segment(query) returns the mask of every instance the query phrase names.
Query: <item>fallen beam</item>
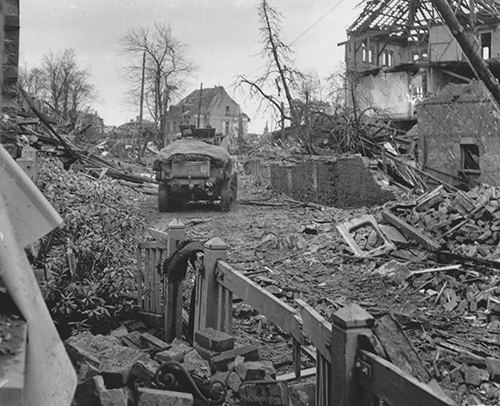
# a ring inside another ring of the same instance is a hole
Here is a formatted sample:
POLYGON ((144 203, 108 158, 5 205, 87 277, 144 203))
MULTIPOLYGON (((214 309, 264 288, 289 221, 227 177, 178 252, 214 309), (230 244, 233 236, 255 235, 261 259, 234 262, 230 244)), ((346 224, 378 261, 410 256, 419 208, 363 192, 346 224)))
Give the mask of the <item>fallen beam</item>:
POLYGON ((436 242, 423 234, 418 230, 398 217, 389 212, 384 210, 382 213, 384 219, 391 224, 397 228, 405 235, 411 238, 419 243, 423 246, 428 250, 432 252, 438 251, 440 249, 440 245, 436 242))

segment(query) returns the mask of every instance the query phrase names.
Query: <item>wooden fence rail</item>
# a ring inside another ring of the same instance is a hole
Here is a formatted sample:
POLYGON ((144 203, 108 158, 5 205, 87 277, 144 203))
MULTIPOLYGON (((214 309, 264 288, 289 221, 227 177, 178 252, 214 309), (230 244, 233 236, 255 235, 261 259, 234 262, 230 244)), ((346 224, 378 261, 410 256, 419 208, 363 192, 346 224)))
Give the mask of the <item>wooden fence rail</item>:
MULTIPOLYGON (((403 371, 387 360, 360 348, 361 337, 370 338, 373 334, 374 317, 356 304, 350 304, 334 313, 332 323, 328 322, 303 300, 295 300, 299 311, 280 300, 225 262, 228 254, 228 247, 220 238, 213 238, 205 243, 203 266, 197 269, 194 317, 194 331, 210 327, 232 334, 232 304, 234 295, 265 316, 293 339, 294 372, 297 378, 301 375, 300 349, 309 339, 316 349, 316 406, 370 406, 379 405, 381 401, 390 406, 411 406, 415 405, 450 406, 454 404, 447 396, 403 371)), ((167 285, 160 286, 156 274, 156 268, 166 256, 174 251, 177 244, 185 235, 182 223, 170 223, 168 233, 153 235, 160 241, 144 243, 139 246, 145 256, 140 261, 145 276, 141 280, 142 293, 139 297, 143 306, 157 312, 164 309, 166 338, 167 342, 182 333, 182 296, 172 297, 167 285)))
POLYGON ((371 406, 379 405, 381 401, 390 406, 428 405, 437 406, 450 406, 454 404, 447 396, 406 373, 388 361, 376 355, 360 349, 359 344, 361 337, 371 337, 374 317, 357 305, 351 303, 333 314, 333 323, 329 323, 310 306, 302 300, 296 300, 300 313, 264 289, 224 261, 227 257, 228 246, 219 238, 214 238, 205 243, 204 262, 203 270, 198 271, 195 314, 195 330, 211 327, 228 333, 232 333, 232 298, 236 296, 273 322, 293 339, 295 376, 300 376, 300 346, 306 344, 306 336, 316 348, 316 406, 371 406))

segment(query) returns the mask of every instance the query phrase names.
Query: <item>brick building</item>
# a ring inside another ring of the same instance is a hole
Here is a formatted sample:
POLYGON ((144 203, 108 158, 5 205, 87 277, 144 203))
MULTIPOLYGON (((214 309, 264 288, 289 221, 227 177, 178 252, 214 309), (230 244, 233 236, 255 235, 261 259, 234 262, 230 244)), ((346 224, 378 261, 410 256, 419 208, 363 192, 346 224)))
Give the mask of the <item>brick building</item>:
POLYGON ((500 111, 486 89, 481 82, 473 81, 469 84, 451 84, 446 87, 437 95, 420 104, 417 109, 420 158, 422 168, 449 183, 457 185, 463 183, 472 185, 476 182, 486 183, 491 185, 500 186, 500 162, 497 155, 500 150, 500 111))

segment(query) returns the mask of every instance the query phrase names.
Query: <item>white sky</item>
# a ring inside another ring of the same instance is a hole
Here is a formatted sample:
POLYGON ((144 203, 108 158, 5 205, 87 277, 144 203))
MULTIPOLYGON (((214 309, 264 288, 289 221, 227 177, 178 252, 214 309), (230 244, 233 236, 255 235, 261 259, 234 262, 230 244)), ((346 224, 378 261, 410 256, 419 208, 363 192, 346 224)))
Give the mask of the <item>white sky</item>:
MULTIPOLYGON (((237 74, 250 74, 263 65, 264 60, 258 55, 261 47, 259 42, 257 8, 260 0, 21 0, 21 30, 20 63, 31 67, 39 63, 43 55, 51 51, 56 52, 73 47, 82 66, 89 68, 92 75, 91 80, 99 95, 94 106, 107 125, 119 125, 137 116, 138 111, 126 102, 127 83, 124 79, 123 70, 127 63, 127 57, 122 54, 120 48, 120 39, 133 27, 148 26, 155 22, 165 22, 171 25, 174 36, 187 45, 187 52, 198 68, 189 79, 185 94, 199 87, 201 81, 206 88, 216 85, 224 86, 228 92, 251 118, 250 131, 261 133, 270 114, 256 111, 257 103, 233 88, 237 74)), ((297 66, 306 71, 316 71, 320 77, 325 77, 334 72, 340 70, 344 56, 344 48, 336 45, 346 39, 345 30, 354 20, 360 9, 353 9, 360 0, 271 0, 270 4, 283 14, 283 40, 291 42, 315 23, 313 27, 293 44, 297 66)))

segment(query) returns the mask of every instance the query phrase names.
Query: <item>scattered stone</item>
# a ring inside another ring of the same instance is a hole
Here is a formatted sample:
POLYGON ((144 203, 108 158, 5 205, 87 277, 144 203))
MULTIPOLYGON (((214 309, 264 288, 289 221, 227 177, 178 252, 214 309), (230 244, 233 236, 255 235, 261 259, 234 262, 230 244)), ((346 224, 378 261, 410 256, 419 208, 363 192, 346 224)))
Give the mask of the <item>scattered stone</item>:
POLYGON ((241 356, 247 361, 257 361, 259 358, 259 354, 258 349, 256 345, 248 345, 224 352, 210 359, 210 364, 213 370, 222 371, 228 371, 228 366, 237 356, 241 356))
POLYGON ((125 387, 110 389, 106 388, 102 377, 98 375, 93 378, 95 383, 99 400, 101 406, 128 406, 130 394, 129 392, 129 388, 125 387))
POLYGON ((315 377, 310 379, 302 380, 288 383, 289 406, 315 406, 315 400, 316 388, 315 377))
POLYGON ((210 377, 210 381, 212 382, 217 381, 222 382, 226 382, 226 380, 229 374, 229 372, 225 371, 227 372, 218 371, 210 377))
POLYGON ((192 406, 194 401, 192 394, 188 393, 171 391, 154 389, 148 388, 138 388, 138 406, 160 406, 164 405, 173 406, 192 406))
POLYGON ((263 364, 265 363, 261 361, 250 361, 248 362, 244 362, 239 364, 235 366, 235 371, 240 377, 243 381, 254 380, 261 380, 265 378, 268 365, 263 364))
POLYGON ((117 338, 112 336, 94 335, 88 331, 85 331, 69 338, 65 342, 67 351, 74 366, 78 366, 81 362, 87 362, 95 366, 99 366, 99 354, 104 351, 112 347, 120 344, 120 340, 117 338))
POLYGON ((144 333, 142 334, 141 335, 141 339, 143 343, 148 346, 153 346, 161 350, 167 349, 171 345, 153 335, 149 333, 144 333))
POLYGON ((242 381, 239 375, 235 372, 230 372, 227 377, 225 381, 228 388, 232 390, 233 392, 237 393, 242 383, 242 381))
POLYGON ((235 338, 227 333, 210 328, 207 328, 196 332, 195 331, 194 338, 195 343, 206 349, 217 352, 227 351, 234 348, 235 338))
POLYGON ((134 331, 126 335, 121 337, 121 340, 123 344, 131 348, 142 349, 141 334, 139 331, 134 331))
POLYGON ((500 382, 500 360, 498 359, 491 358, 487 358, 486 361, 487 368, 489 372, 490 378, 491 380, 496 382, 500 382))
POLYGON ((198 352, 194 349, 193 349, 184 356, 183 364, 187 371, 191 373, 192 372, 196 372, 196 374, 204 378, 209 378, 211 375, 211 371, 210 366, 207 360, 203 359, 198 352))
POLYGON ((155 357, 156 360, 161 363, 163 362, 172 361, 183 362, 184 358, 186 354, 193 350, 191 347, 182 342, 175 343, 174 339, 170 348, 164 351, 158 352, 155 357))
POLYGON ((107 388, 118 388, 126 385, 129 380, 131 370, 136 361, 142 358, 146 358, 145 354, 139 350, 119 345, 118 345, 100 353, 100 370, 107 388))
POLYGON ((474 386, 479 386, 481 383, 489 380, 489 374, 486 370, 478 368, 474 366, 468 366, 463 369, 464 371, 464 379, 467 384, 474 386))
POLYGON ((110 334, 110 335, 115 337, 120 338, 129 334, 129 333, 126 327, 122 325, 116 329, 111 331, 110 334))
POLYGON ((201 356, 203 358, 208 361, 209 360, 219 354, 219 352, 213 351, 210 350, 200 346, 201 345, 195 344, 194 347, 199 353, 201 356))
POLYGON ((141 359, 137 360, 133 366, 130 373, 130 380, 132 384, 136 387, 143 386, 149 386, 153 382, 154 376, 160 365, 158 362, 148 357, 141 359))
POLYGON ((249 305, 245 303, 239 303, 235 306, 234 313, 234 317, 247 319, 251 316, 252 316, 258 313, 249 305))
POLYGON ((97 395, 95 382, 93 378, 99 374, 99 370, 95 367, 87 363, 83 363, 79 368, 77 373, 78 383, 75 391, 74 400, 75 406, 99 406, 99 399, 97 395))
POLYGON ((288 406, 289 404, 287 384, 285 382, 275 381, 253 381, 249 382, 243 382, 240 387, 239 392, 241 406, 288 406))

